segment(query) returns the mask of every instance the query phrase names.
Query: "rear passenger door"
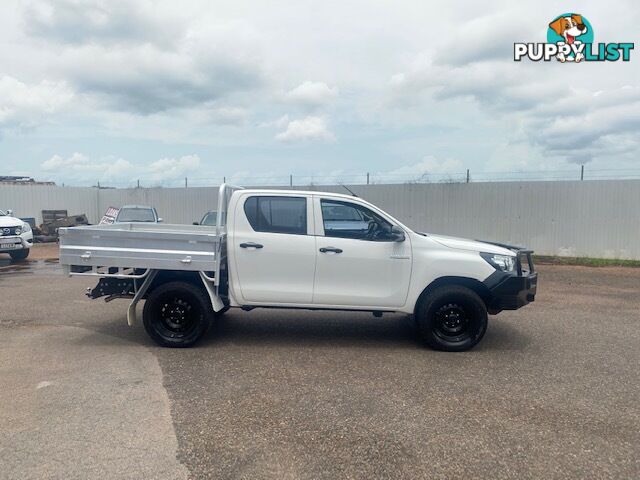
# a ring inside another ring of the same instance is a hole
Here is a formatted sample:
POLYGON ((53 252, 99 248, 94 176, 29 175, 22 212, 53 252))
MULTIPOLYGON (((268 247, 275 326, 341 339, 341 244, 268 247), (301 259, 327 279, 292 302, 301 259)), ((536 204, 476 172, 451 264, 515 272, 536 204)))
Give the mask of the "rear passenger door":
POLYGON ((240 287, 243 304, 310 304, 312 300, 316 255, 314 238, 311 234, 313 226, 313 215, 311 197, 303 195, 280 195, 248 194, 243 196, 236 205, 233 244, 237 280, 240 287))

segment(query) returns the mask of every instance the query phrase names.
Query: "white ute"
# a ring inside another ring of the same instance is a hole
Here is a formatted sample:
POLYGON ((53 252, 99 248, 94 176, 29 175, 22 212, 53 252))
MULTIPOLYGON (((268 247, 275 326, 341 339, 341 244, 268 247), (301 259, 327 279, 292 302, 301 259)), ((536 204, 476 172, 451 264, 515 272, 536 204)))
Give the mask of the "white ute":
POLYGON ((33 244, 33 233, 29 224, 13 216, 11 209, 6 212, 0 210, 0 253, 8 253, 13 260, 21 260, 26 259, 33 244))
POLYGON ((216 226, 126 223, 109 225, 60 228, 60 261, 70 275, 100 277, 97 286, 87 291, 89 298, 129 298, 128 321, 131 326, 136 321, 136 303, 145 298, 142 323, 154 342, 166 347, 189 347, 201 339, 212 321, 232 306, 248 310, 258 307, 368 311, 378 316, 385 312, 402 312, 414 316, 421 341, 434 348, 449 351, 467 350, 479 342, 487 329, 487 314, 521 307, 534 300, 537 282, 530 251, 505 245, 453 238, 415 232, 382 210, 358 197, 311 191, 244 189, 222 184, 218 198, 218 222, 216 226))

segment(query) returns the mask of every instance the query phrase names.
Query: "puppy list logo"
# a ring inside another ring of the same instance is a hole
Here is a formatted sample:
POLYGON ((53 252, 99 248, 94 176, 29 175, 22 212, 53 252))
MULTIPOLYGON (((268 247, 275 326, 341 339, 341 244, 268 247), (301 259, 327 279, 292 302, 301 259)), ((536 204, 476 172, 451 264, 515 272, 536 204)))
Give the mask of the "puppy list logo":
POLYGON ((590 23, 583 15, 572 13, 565 13, 555 18, 549 23, 547 31, 547 43, 514 43, 514 61, 520 61, 525 57, 533 61, 550 61, 554 58, 558 61, 564 63, 568 62, 579 63, 585 61, 629 61, 631 52, 634 48, 634 43, 602 43, 594 44, 594 36, 593 29, 590 23))

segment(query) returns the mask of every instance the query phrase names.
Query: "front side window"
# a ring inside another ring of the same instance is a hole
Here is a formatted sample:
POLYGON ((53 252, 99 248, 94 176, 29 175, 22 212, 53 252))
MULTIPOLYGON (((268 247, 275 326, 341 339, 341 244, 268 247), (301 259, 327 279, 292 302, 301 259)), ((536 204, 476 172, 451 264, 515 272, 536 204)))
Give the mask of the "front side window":
POLYGON ((261 196, 252 196, 245 201, 244 208, 245 214, 252 228, 257 232, 263 232, 307 235, 307 198, 293 197, 261 196))
POLYGON ((377 241, 385 241, 390 240, 390 234, 392 225, 378 214, 363 206, 349 202, 321 199, 321 206, 325 236, 330 237, 348 238, 355 239, 377 241))

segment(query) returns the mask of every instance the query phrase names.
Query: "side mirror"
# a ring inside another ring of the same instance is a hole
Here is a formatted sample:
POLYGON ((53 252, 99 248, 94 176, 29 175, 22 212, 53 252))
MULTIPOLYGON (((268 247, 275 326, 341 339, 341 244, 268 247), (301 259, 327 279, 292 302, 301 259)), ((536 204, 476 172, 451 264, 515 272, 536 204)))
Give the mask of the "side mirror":
POLYGON ((199 225, 199 222, 193 222, 192 225, 199 225))
POLYGON ((404 231, 399 227, 397 226, 392 226, 390 233, 390 236, 393 241, 398 242, 402 242, 406 239, 404 231))
POLYGON ((6 212, 8 216, 13 216, 13 210, 9 209, 6 212))
POLYGON ((159 223, 163 222, 163 218, 158 218, 157 221, 159 223))

